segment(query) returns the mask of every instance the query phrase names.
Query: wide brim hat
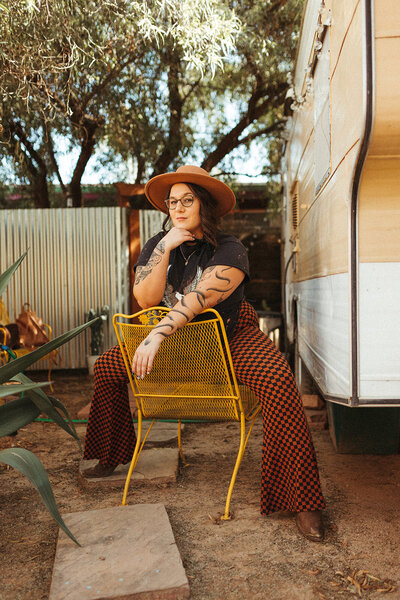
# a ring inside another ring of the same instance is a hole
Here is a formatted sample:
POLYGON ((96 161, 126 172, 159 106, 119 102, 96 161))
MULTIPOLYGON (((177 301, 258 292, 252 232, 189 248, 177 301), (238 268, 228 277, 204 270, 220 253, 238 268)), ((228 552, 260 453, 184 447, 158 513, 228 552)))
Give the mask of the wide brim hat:
POLYGON ((164 213, 168 214, 168 210, 165 204, 165 200, 169 191, 171 186, 177 183, 191 183, 196 184, 206 189, 217 202, 217 215, 221 217, 227 214, 234 208, 236 200, 235 196, 230 187, 221 181, 211 176, 207 171, 200 167, 189 165, 179 167, 175 172, 161 174, 156 176, 149 180, 145 187, 145 194, 150 203, 156 208, 164 213))

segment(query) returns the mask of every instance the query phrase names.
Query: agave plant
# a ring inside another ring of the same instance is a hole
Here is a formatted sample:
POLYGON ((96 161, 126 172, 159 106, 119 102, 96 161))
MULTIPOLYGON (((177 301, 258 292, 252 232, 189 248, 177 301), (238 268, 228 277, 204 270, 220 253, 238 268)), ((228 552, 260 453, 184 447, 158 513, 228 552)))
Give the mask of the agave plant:
MULTIPOLYGON (((50 418, 76 440, 80 448, 80 442, 74 426, 67 410, 61 402, 55 398, 46 394, 42 388, 51 382, 35 383, 22 372, 37 361, 64 344, 69 341, 88 327, 92 326, 98 319, 94 319, 52 340, 28 354, 12 361, 0 367, 0 398, 21 393, 23 395, 4 404, 0 405, 0 437, 10 435, 33 421, 42 413, 50 418)), ((0 461, 18 470, 28 478, 37 490, 49 512, 63 530, 75 543, 79 543, 64 522, 59 512, 47 474, 41 462, 33 453, 23 448, 10 448, 0 451, 0 461)), ((0 276, 0 297, 4 291, 14 273, 25 257, 25 252, 19 259, 0 276)))

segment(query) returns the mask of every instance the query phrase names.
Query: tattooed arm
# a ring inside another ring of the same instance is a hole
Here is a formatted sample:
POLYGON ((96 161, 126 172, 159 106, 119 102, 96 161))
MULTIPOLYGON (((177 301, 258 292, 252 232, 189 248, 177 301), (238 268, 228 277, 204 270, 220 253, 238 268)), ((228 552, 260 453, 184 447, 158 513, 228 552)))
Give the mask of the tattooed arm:
POLYGON ((205 309, 210 308, 229 297, 244 279, 244 272, 234 267, 222 266, 214 266, 206 269, 195 290, 186 294, 150 333, 137 349, 132 362, 132 371, 139 377, 143 377, 151 371, 155 355, 164 339, 182 327, 205 309))
POLYGON ((184 242, 188 242, 193 241, 194 237, 191 233, 184 229, 172 228, 158 243, 154 249, 146 265, 136 267, 135 281, 133 289, 134 295, 139 305, 143 308, 147 308, 159 304, 162 300, 165 288, 169 258, 171 250, 184 242))

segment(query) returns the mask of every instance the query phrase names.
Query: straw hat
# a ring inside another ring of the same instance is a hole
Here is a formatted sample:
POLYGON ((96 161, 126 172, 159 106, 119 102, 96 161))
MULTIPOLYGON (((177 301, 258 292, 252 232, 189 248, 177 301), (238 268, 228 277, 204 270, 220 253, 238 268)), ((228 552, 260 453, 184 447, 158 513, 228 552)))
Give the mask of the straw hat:
POLYGON ((218 216, 223 216, 230 212, 235 205, 236 200, 233 191, 226 184, 210 175, 207 171, 200 167, 190 165, 186 165, 178 168, 176 172, 167 173, 156 176, 149 180, 145 187, 145 194, 152 205, 164 213, 169 213, 164 201, 171 186, 177 183, 190 183, 197 184, 207 190, 218 203, 218 207, 217 212, 218 216))

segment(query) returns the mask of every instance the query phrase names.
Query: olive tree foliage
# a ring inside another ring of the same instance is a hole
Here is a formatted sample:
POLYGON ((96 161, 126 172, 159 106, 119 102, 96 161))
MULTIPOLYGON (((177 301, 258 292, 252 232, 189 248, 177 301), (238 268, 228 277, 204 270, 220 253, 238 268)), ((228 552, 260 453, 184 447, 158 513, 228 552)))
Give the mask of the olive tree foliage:
MULTIPOLYGON (((226 2, 215 0, 86 0, 0 0, 0 111, 2 141, 0 153, 12 157, 17 174, 23 174, 32 186, 37 206, 48 206, 47 183, 50 175, 56 174, 66 195, 71 195, 75 206, 81 204, 81 179, 87 164, 110 119, 109 111, 126 96, 126 86, 130 89, 140 86, 145 66, 153 56, 167 47, 178 53, 181 61, 201 77, 206 73, 215 74, 222 66, 224 58, 232 50, 236 36, 240 30, 240 22, 226 2), (72 146, 80 148, 69 185, 62 181, 57 162, 54 132, 68 137, 72 146)), ((135 109, 130 119, 136 119, 135 109)))
MULTIPOLYGON (((224 64, 224 69, 216 71, 213 76, 207 73, 201 76, 185 61, 180 48, 168 44, 144 58, 140 75, 140 86, 129 88, 127 78, 124 84, 126 95, 122 98, 111 93, 109 99, 112 105, 105 128, 105 134, 110 162, 120 155, 124 160, 133 159, 136 166, 136 182, 140 184, 145 178, 175 167, 183 161, 197 161, 204 169, 232 176, 232 157, 236 151, 245 156, 252 144, 257 141, 265 147, 269 159, 260 161, 259 172, 273 177, 279 170, 281 143, 280 135, 286 122, 285 99, 288 88, 287 77, 293 65, 303 4, 303 0, 236 0, 229 4, 241 21, 242 27, 224 64)), ((271 191, 276 191, 277 186, 272 179, 271 191)))

